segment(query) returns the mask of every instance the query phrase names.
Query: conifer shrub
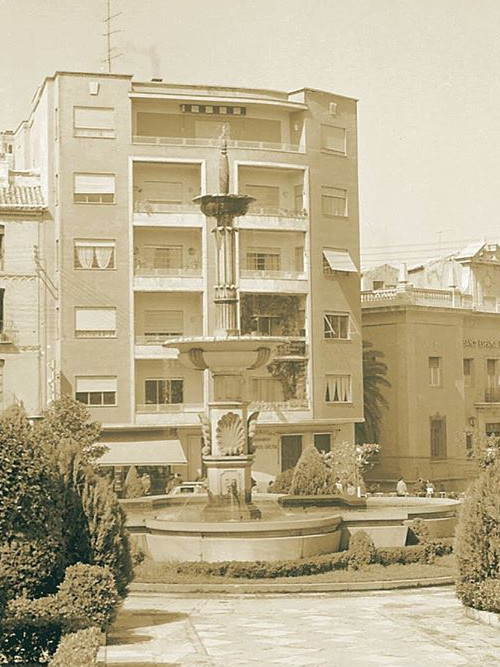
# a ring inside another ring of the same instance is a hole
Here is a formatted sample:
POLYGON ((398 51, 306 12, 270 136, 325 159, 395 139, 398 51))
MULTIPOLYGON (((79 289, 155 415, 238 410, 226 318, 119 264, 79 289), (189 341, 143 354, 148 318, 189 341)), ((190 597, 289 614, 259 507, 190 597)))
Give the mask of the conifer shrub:
POLYGON ((290 495, 321 495, 331 493, 328 470, 320 453, 314 445, 309 445, 304 449, 298 462, 294 470, 290 490, 290 495))
POLYGON ((126 498, 140 498, 143 494, 143 486, 139 476, 136 468, 132 465, 129 469, 127 473, 124 486, 125 486, 126 498))
POLYGON ((426 522, 421 518, 417 518, 412 521, 409 527, 408 536, 408 544, 423 544, 428 543, 430 539, 430 535, 428 526, 426 522))
POLYGON ((372 538, 364 531, 361 530, 356 532, 350 537, 349 544, 349 568, 355 570, 362 569, 376 561, 376 550, 372 538))
POLYGON ((497 457, 481 471, 478 477, 470 486, 460 509, 455 541, 455 548, 457 559, 456 591, 459 598, 464 604, 480 610, 495 611, 500 605, 498 580, 500 580, 500 502, 500 458, 497 457))
POLYGON ((272 493, 278 493, 289 494, 291 485, 294 472, 294 468, 290 468, 278 474, 272 485, 270 486, 269 491, 272 493))

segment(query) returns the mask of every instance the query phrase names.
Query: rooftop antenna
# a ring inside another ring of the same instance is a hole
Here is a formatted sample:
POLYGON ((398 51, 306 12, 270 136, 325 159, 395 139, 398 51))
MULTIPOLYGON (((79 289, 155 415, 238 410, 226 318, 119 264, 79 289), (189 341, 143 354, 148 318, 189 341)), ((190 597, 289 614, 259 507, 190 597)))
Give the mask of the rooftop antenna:
POLYGON ((108 74, 112 72, 112 61, 117 58, 122 56, 123 52, 117 51, 117 47, 112 46, 111 40, 111 36, 122 31, 120 30, 112 30, 112 21, 123 14, 123 12, 111 13, 111 0, 105 0, 106 8, 106 14, 103 20, 105 27, 105 31, 103 34, 106 39, 106 55, 105 62, 108 74))

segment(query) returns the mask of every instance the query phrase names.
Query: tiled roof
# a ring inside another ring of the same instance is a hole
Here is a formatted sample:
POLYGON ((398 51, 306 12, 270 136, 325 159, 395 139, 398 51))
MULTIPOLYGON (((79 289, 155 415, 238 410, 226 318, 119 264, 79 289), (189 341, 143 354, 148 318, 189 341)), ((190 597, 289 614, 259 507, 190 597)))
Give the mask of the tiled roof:
POLYGON ((40 186, 11 186, 7 187, 0 187, 0 209, 43 210, 46 206, 40 186))

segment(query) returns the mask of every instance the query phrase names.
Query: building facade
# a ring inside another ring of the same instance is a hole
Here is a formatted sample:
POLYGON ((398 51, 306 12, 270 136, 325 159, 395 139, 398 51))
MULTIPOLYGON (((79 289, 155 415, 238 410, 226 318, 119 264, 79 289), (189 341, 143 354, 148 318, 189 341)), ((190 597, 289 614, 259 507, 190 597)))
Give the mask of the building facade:
POLYGON ((193 480, 201 469, 199 417, 210 380, 203 372, 186 370, 161 343, 173 336, 211 335, 214 328, 213 287, 216 281, 213 225, 191 201, 196 195, 218 191, 218 140, 224 125, 229 137, 231 191, 251 195, 256 200, 249 214, 239 220, 237 259, 240 295, 239 310, 241 332, 290 336, 276 363, 264 372, 254 372, 248 380, 247 398, 260 413, 257 428, 255 473, 270 476, 295 464, 303 447, 313 441, 320 449, 329 449, 337 441, 353 441, 354 423, 362 419, 361 335, 356 100, 312 89, 284 92, 132 81, 132 76, 59 72, 45 80, 35 95, 29 117, 12 135, 14 168, 39 171, 41 190, 48 207, 45 251, 38 263, 57 293, 52 343, 46 353, 42 383, 50 370, 55 394, 70 394, 87 405, 93 417, 103 423, 105 441, 129 445, 130 461, 144 452, 156 452, 157 463, 181 465, 183 456, 169 454, 165 443, 180 443, 185 460, 183 474, 193 480))
POLYGON ((378 275, 375 269, 364 275, 362 297, 363 337, 384 353, 391 388, 382 390, 390 406, 383 413, 380 432, 381 450, 378 463, 370 472, 372 482, 395 484, 401 474, 411 483, 421 477, 444 485, 447 490, 462 490, 478 469, 472 453, 491 434, 500 436, 500 245, 481 241, 452 256, 400 271, 384 266, 378 275))

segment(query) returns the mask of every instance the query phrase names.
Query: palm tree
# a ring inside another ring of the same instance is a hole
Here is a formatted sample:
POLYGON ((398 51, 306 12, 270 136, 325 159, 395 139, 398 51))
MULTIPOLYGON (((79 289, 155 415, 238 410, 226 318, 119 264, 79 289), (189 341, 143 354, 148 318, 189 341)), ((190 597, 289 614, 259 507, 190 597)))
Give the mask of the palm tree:
POLYGON ((363 341, 363 378, 364 412, 365 422, 356 424, 356 442, 360 444, 369 442, 374 443, 378 442, 379 434, 379 427, 383 409, 387 409, 389 405, 387 400, 382 393, 381 387, 391 387, 390 382, 386 379, 387 371, 387 365, 380 359, 384 356, 383 352, 373 349, 373 344, 367 341, 363 341))

